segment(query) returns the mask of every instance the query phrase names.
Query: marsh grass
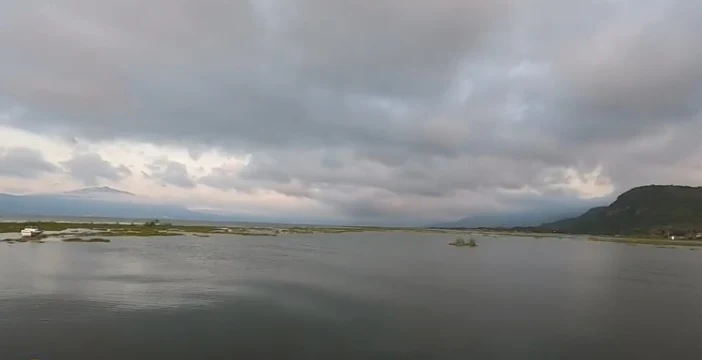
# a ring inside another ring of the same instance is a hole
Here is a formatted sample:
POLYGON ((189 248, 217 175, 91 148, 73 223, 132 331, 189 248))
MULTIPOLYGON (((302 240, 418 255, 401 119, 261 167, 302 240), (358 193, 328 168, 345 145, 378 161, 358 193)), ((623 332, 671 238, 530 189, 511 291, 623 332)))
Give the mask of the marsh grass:
POLYGON ((208 237, 212 235, 255 236, 274 236, 290 234, 333 234, 375 232, 412 232, 433 234, 440 233, 451 233, 462 234, 467 232, 463 231, 444 230, 425 228, 406 228, 359 226, 332 226, 328 227, 308 226, 270 227, 220 226, 194 225, 175 225, 167 223, 162 223, 154 220, 142 223, 98 223, 54 222, 50 221, 38 222, 0 222, 0 233, 17 233, 22 229, 28 226, 35 226, 42 230, 53 234, 43 234, 33 239, 41 239, 49 236, 54 237, 70 236, 79 238, 92 236, 101 238, 118 236, 129 237, 152 237, 189 236, 208 237))
MULTIPOLYGON (((0 233, 17 233, 22 229, 28 226, 35 226, 46 232, 60 232, 62 233, 49 235, 45 234, 33 238, 37 239, 43 237, 69 235, 79 237, 91 236, 102 237, 124 236, 129 237, 150 237, 196 235, 209 235, 213 234, 251 236, 275 236, 283 234, 330 234, 353 233, 372 231, 402 231, 403 229, 380 227, 317 227, 293 226, 285 228, 267 227, 219 226, 191 225, 176 225, 151 221, 143 223, 86 223, 64 222, 33 222, 0 222, 0 233)), ((404 229, 406 231, 427 231, 430 229, 404 229)))

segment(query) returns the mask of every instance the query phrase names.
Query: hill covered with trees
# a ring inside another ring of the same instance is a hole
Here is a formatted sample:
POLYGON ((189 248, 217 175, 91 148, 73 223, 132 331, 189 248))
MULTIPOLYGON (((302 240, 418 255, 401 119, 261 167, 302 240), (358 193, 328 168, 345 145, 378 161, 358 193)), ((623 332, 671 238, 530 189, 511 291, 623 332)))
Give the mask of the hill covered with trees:
POLYGON ((649 185, 632 189, 620 195, 613 203, 608 206, 593 208, 577 217, 540 225, 533 230, 588 234, 618 234, 627 235, 631 234, 650 235, 685 235, 693 237, 702 232, 702 187, 697 187, 670 185, 649 185))

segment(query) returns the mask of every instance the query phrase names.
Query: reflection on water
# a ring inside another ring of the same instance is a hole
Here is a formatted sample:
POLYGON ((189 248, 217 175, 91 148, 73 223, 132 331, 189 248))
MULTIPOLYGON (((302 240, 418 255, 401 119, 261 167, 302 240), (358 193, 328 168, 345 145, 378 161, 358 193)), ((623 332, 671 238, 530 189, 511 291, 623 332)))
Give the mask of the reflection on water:
POLYGON ((241 237, 116 239, 110 244, 21 244, 0 246, 0 359, 234 359, 316 358, 323 359, 458 359, 473 358, 558 359, 624 358, 641 359, 696 359, 702 356, 697 340, 702 330, 702 252, 553 239, 501 238, 482 239, 477 249, 458 249, 445 245, 452 238, 423 234, 382 233, 269 237, 241 237))

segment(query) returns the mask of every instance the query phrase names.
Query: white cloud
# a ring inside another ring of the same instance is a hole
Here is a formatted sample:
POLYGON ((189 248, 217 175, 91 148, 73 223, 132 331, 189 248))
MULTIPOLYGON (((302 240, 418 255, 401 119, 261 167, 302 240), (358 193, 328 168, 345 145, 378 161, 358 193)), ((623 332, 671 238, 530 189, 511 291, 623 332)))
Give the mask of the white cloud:
MULTIPOLYGON (((190 208, 223 214, 236 212, 265 217, 277 216, 282 218, 302 215, 317 219, 326 218, 344 220, 375 213, 387 213, 398 222, 402 217, 438 220, 457 217, 470 212, 510 210, 510 206, 494 199, 490 192, 458 191, 449 198, 442 197, 426 198, 420 195, 409 195, 415 191, 412 187, 422 187, 427 179, 418 178, 414 185, 407 183, 407 195, 397 194, 376 188, 384 178, 389 179, 391 169, 377 163, 366 161, 354 162, 351 167, 345 162, 354 159, 346 155, 341 157, 340 167, 332 166, 320 173, 317 168, 325 159, 315 159, 313 154, 291 154, 291 156, 306 156, 307 167, 279 168, 280 174, 296 178, 303 176, 314 182, 272 183, 258 180, 259 171, 265 169, 265 178, 273 168, 251 168, 252 154, 240 156, 228 155, 214 149, 202 152, 197 161, 192 158, 187 148, 121 140, 90 142, 83 138, 69 140, 49 137, 5 126, 0 133, 0 141, 15 145, 21 144, 38 151, 54 164, 64 164, 77 156, 94 156, 95 160, 104 162, 117 172, 120 164, 130 169, 132 173, 121 173, 119 177, 100 177, 102 169, 86 168, 87 176, 96 176, 94 185, 107 185, 137 194, 142 200, 186 205, 190 208), (175 162, 186 167, 195 186, 186 187, 165 183, 161 177, 143 175, 155 173, 153 164, 175 162), (231 184, 224 183, 220 187, 203 180, 214 174, 225 176, 231 184), (341 181, 347 182, 347 190, 336 185, 341 181), (244 191, 236 191, 236 184, 245 185, 244 191), (89 175, 92 169, 98 175, 89 175), (359 164, 364 170, 359 173, 359 164)), ((19 193, 41 193, 71 190, 83 185, 67 171, 54 174, 46 174, 33 178, 13 179, 0 177, 0 189, 19 193)), ((605 195, 612 189, 594 183, 601 169, 591 174, 580 174, 574 169, 564 169, 569 182, 556 185, 573 191, 583 198, 605 195)), ((551 181, 544 175, 543 182, 551 181)), ((455 180, 435 179, 440 182, 455 180)), ((395 185, 386 183, 389 188, 395 185)))

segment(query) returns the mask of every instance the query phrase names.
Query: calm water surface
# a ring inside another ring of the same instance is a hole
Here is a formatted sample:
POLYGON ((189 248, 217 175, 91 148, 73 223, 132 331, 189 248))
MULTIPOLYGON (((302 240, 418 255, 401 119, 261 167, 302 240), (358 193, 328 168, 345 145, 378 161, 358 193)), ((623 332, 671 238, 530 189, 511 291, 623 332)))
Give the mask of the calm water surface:
POLYGON ((353 234, 264 237, 187 237, 115 239, 110 244, 72 244, 60 243, 0 245, 0 359, 468 359, 701 359, 702 351, 702 251, 640 247, 572 240, 517 238, 481 238, 477 249, 458 249, 445 245, 452 237, 414 233, 353 234))

